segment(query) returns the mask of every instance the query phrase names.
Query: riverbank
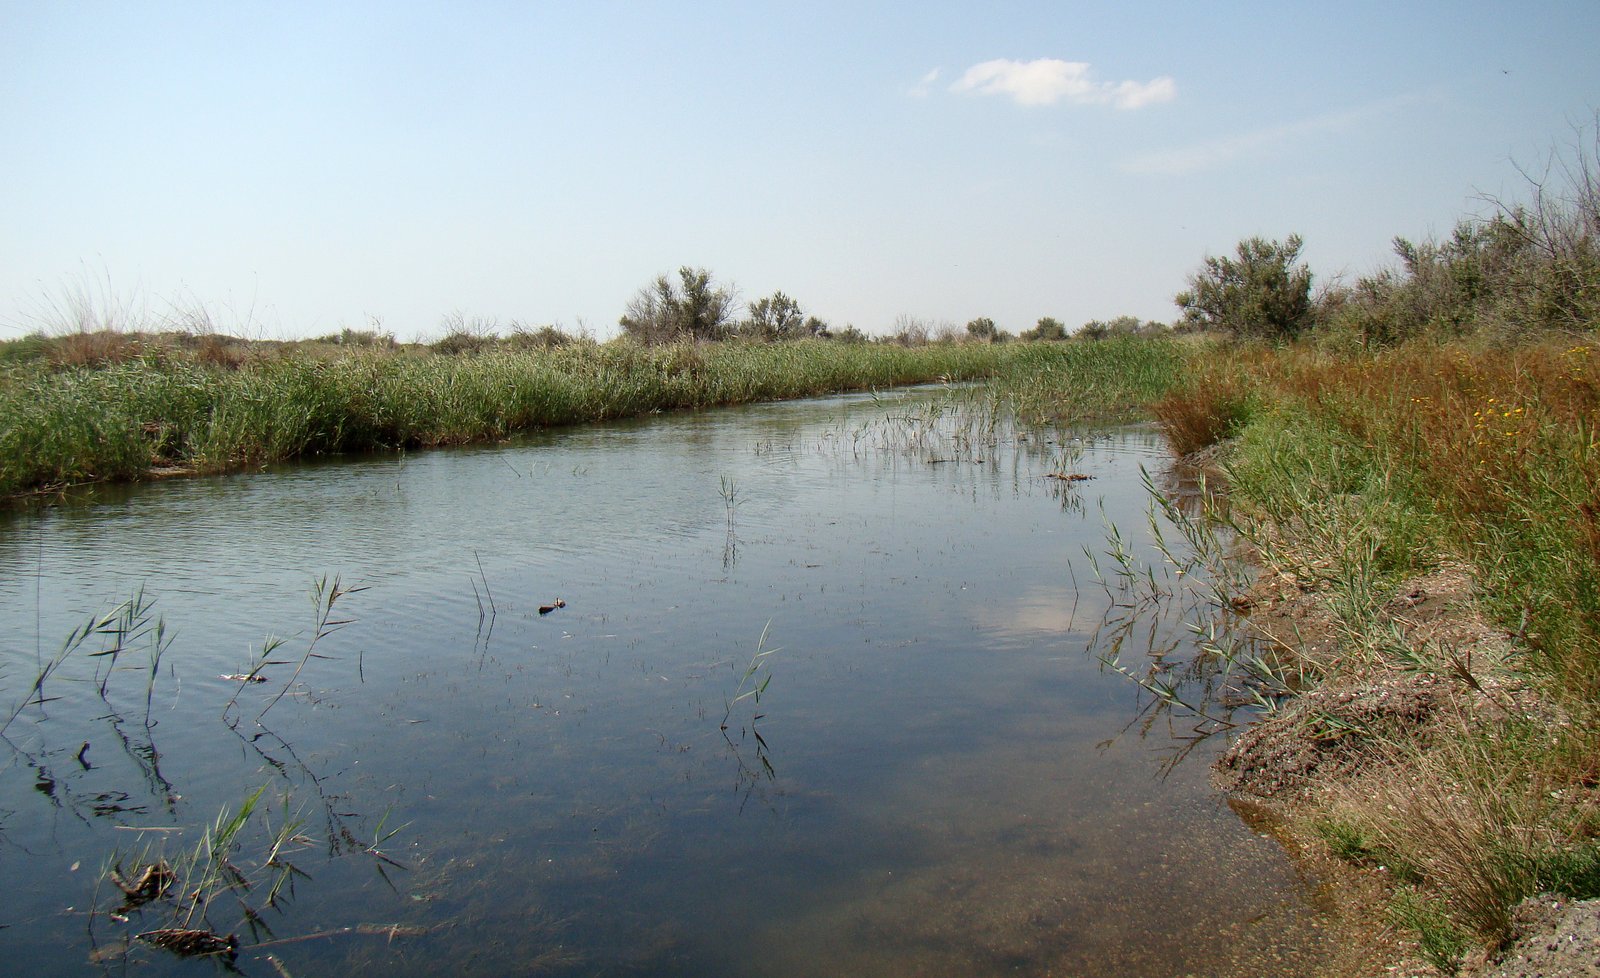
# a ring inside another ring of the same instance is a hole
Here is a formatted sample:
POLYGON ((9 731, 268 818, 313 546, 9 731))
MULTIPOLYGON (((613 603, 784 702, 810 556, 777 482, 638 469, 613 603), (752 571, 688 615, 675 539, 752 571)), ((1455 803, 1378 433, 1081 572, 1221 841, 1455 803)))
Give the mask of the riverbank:
MULTIPOLYGON (((1241 619, 1257 641, 1237 661, 1236 685, 1267 707, 1218 763, 1218 786, 1271 809, 1280 839, 1328 885, 1366 894, 1349 903, 1392 936, 1388 973, 1447 974, 1490 967, 1528 933, 1557 926, 1519 906, 1600 898, 1600 455, 1592 427, 1600 414, 1600 351, 1592 341, 1563 339, 1496 346, 1478 342, 1416 342, 1377 353, 1337 352, 1306 345, 1276 348, 1224 347, 1192 361, 1186 379, 1156 406, 1179 452, 1205 451, 1227 503, 1208 512, 1239 538, 1259 573, 1218 612, 1241 619)), ((1343 974, 1371 973, 1371 960, 1343 974)))
MULTIPOLYGON (((1343 888, 1348 917, 1362 917, 1392 966, 1407 974, 1448 973, 1488 963, 1548 921, 1517 906, 1541 892, 1544 904, 1600 898, 1600 443, 1600 346, 1588 339, 1534 337, 1509 345, 1469 339, 1416 341, 1370 351, 1309 342, 1283 346, 1165 339, 902 346, 828 343, 565 346, 449 355, 355 348, 224 363, 170 353, 90 366, 10 365, 0 377, 0 493, 10 496, 76 484, 254 467, 301 456, 419 448, 504 438, 521 430, 656 412, 945 380, 989 379, 984 395, 1029 423, 1070 425, 1153 409, 1180 454, 1204 453, 1227 503, 1209 515, 1244 545, 1257 574, 1215 609, 1254 630, 1257 661, 1236 660, 1235 691, 1268 707, 1234 742, 1218 775, 1223 789, 1271 811, 1272 830, 1312 876, 1343 888)), ((1344 963, 1342 976, 1373 973, 1371 955, 1344 963)))
MULTIPOLYGON (((491 347, 459 355, 381 346, 264 347, 223 358, 204 345, 138 344, 123 335, 118 348, 129 356, 60 365, 41 358, 0 367, 0 499, 99 482, 133 481, 173 474, 225 472, 307 456, 402 450, 497 440, 523 431, 648 414, 944 381, 953 382, 1008 376, 1093 378, 1098 373, 1126 372, 1129 361, 1153 365, 1156 386, 1171 381, 1181 357, 1164 346, 952 343, 921 346, 827 342, 677 344, 649 347, 626 343, 571 342, 544 348, 491 347)), ((1107 398, 1078 383, 1075 396, 1085 409, 1128 410, 1135 400, 1107 398)))

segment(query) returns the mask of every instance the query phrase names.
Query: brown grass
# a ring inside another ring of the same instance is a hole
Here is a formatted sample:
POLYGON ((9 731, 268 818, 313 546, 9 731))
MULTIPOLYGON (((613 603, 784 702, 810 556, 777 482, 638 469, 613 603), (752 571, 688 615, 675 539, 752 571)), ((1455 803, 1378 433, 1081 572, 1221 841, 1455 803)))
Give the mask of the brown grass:
POLYGON ((142 356, 151 344, 145 335, 111 330, 87 330, 62 334, 50 340, 45 350, 45 356, 52 365, 59 368, 95 367, 128 362, 142 356))
POLYGON ((1153 410, 1174 451, 1180 455, 1187 455, 1210 447, 1235 434, 1248 418, 1251 393, 1246 382, 1235 375, 1223 375, 1190 382, 1155 402, 1153 410))
POLYGON ((1484 722, 1457 715, 1434 732, 1424 747, 1415 741, 1393 745, 1391 763, 1336 788, 1329 808, 1334 818, 1351 827, 1403 877, 1417 880, 1444 896, 1448 914, 1459 924, 1495 945, 1509 934, 1511 909, 1524 897, 1570 883, 1564 859, 1595 843, 1600 833, 1600 799, 1592 789, 1600 740, 1591 725, 1564 725, 1550 735, 1512 749, 1484 722), (1531 758, 1523 748, 1531 746, 1538 754, 1531 758))

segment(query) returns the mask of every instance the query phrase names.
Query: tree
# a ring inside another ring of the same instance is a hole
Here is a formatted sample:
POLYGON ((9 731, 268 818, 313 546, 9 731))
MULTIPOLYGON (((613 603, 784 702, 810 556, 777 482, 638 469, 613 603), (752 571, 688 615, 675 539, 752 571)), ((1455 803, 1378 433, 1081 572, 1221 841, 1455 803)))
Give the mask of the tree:
POLYGON ((741 335, 751 338, 772 341, 827 336, 827 324, 814 316, 807 317, 796 300, 779 291, 750 305, 748 317, 738 330, 741 335))
POLYGON ((1067 335, 1064 325, 1053 317, 1046 316, 1039 319, 1033 329, 1022 332, 1019 337, 1024 340, 1065 340, 1067 335))
POLYGON ((997 341, 999 331, 994 321, 987 317, 980 317, 968 322, 965 327, 970 338, 978 341, 992 343, 997 341))
POLYGON ((714 340, 725 338, 731 330, 738 301, 736 292, 729 287, 713 286, 710 272, 685 266, 678 270, 680 284, 674 285, 666 275, 659 275, 652 284, 641 289, 629 303, 619 322, 626 335, 646 343, 664 343, 681 339, 714 340))
POLYGON ((1311 273, 1303 264, 1297 264, 1303 240, 1296 234, 1280 242, 1254 237, 1241 241, 1236 248, 1237 258, 1206 256, 1203 269, 1189 278, 1189 288, 1175 297, 1188 326, 1225 330, 1237 336, 1276 339, 1292 339, 1311 323, 1311 273))

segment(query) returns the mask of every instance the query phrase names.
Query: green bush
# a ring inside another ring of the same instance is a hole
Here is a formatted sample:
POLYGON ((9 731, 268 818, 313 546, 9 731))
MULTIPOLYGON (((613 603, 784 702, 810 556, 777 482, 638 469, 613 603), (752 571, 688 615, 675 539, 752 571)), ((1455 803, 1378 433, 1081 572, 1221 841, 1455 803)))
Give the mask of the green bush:
POLYGON ((1303 242, 1297 234, 1280 242, 1254 237, 1239 242, 1235 258, 1207 256, 1202 270, 1189 278, 1189 288, 1175 297, 1188 326, 1225 331, 1237 336, 1275 340, 1293 339, 1311 324, 1311 272, 1298 261, 1303 242))
POLYGON ((679 284, 675 284, 665 275, 660 275, 648 286, 641 289, 629 303, 619 323, 627 337, 648 344, 667 343, 685 339, 700 340, 717 340, 727 338, 733 330, 737 297, 731 289, 713 285, 710 273, 703 268, 696 269, 685 266, 678 270, 679 284))

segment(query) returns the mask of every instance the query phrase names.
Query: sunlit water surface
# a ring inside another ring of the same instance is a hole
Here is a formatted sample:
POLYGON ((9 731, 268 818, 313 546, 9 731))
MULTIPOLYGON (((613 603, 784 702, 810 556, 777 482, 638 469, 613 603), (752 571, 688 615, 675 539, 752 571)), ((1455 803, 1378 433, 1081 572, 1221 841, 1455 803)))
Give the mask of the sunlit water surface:
POLYGON ((89 643, 44 683, 45 705, 25 707, 6 730, 0 790, 0 948, 10 974, 215 974, 221 966, 128 940, 134 934, 183 923, 237 933, 243 974, 532 975, 1133 975, 1295 973, 1318 957, 1320 921, 1278 847, 1252 832, 1206 784, 1210 742, 1173 767, 1177 742, 1162 721, 1143 733, 1139 689, 1084 651, 1111 600, 1085 562, 1113 522, 1137 547, 1147 519, 1140 469, 1167 465, 1156 434, 1132 428, 1087 438, 921 439, 930 392, 843 397, 557 431, 494 447, 346 460, 116 490, 0 521, 1 720, 76 625, 143 590, 172 637, 151 682, 147 639, 118 657, 101 699, 89 643), (122 900, 102 870, 166 858, 192 890, 204 884, 191 857, 218 814, 266 786, 229 859, 252 889, 213 882, 205 915, 189 914, 176 893, 113 917, 122 900), (363 588, 336 601, 334 619, 354 619, 316 643, 311 585, 334 578, 363 588), (246 672, 275 634, 266 683, 244 687, 219 677, 246 672), (270 906, 267 889, 288 864, 296 868, 270 906))

